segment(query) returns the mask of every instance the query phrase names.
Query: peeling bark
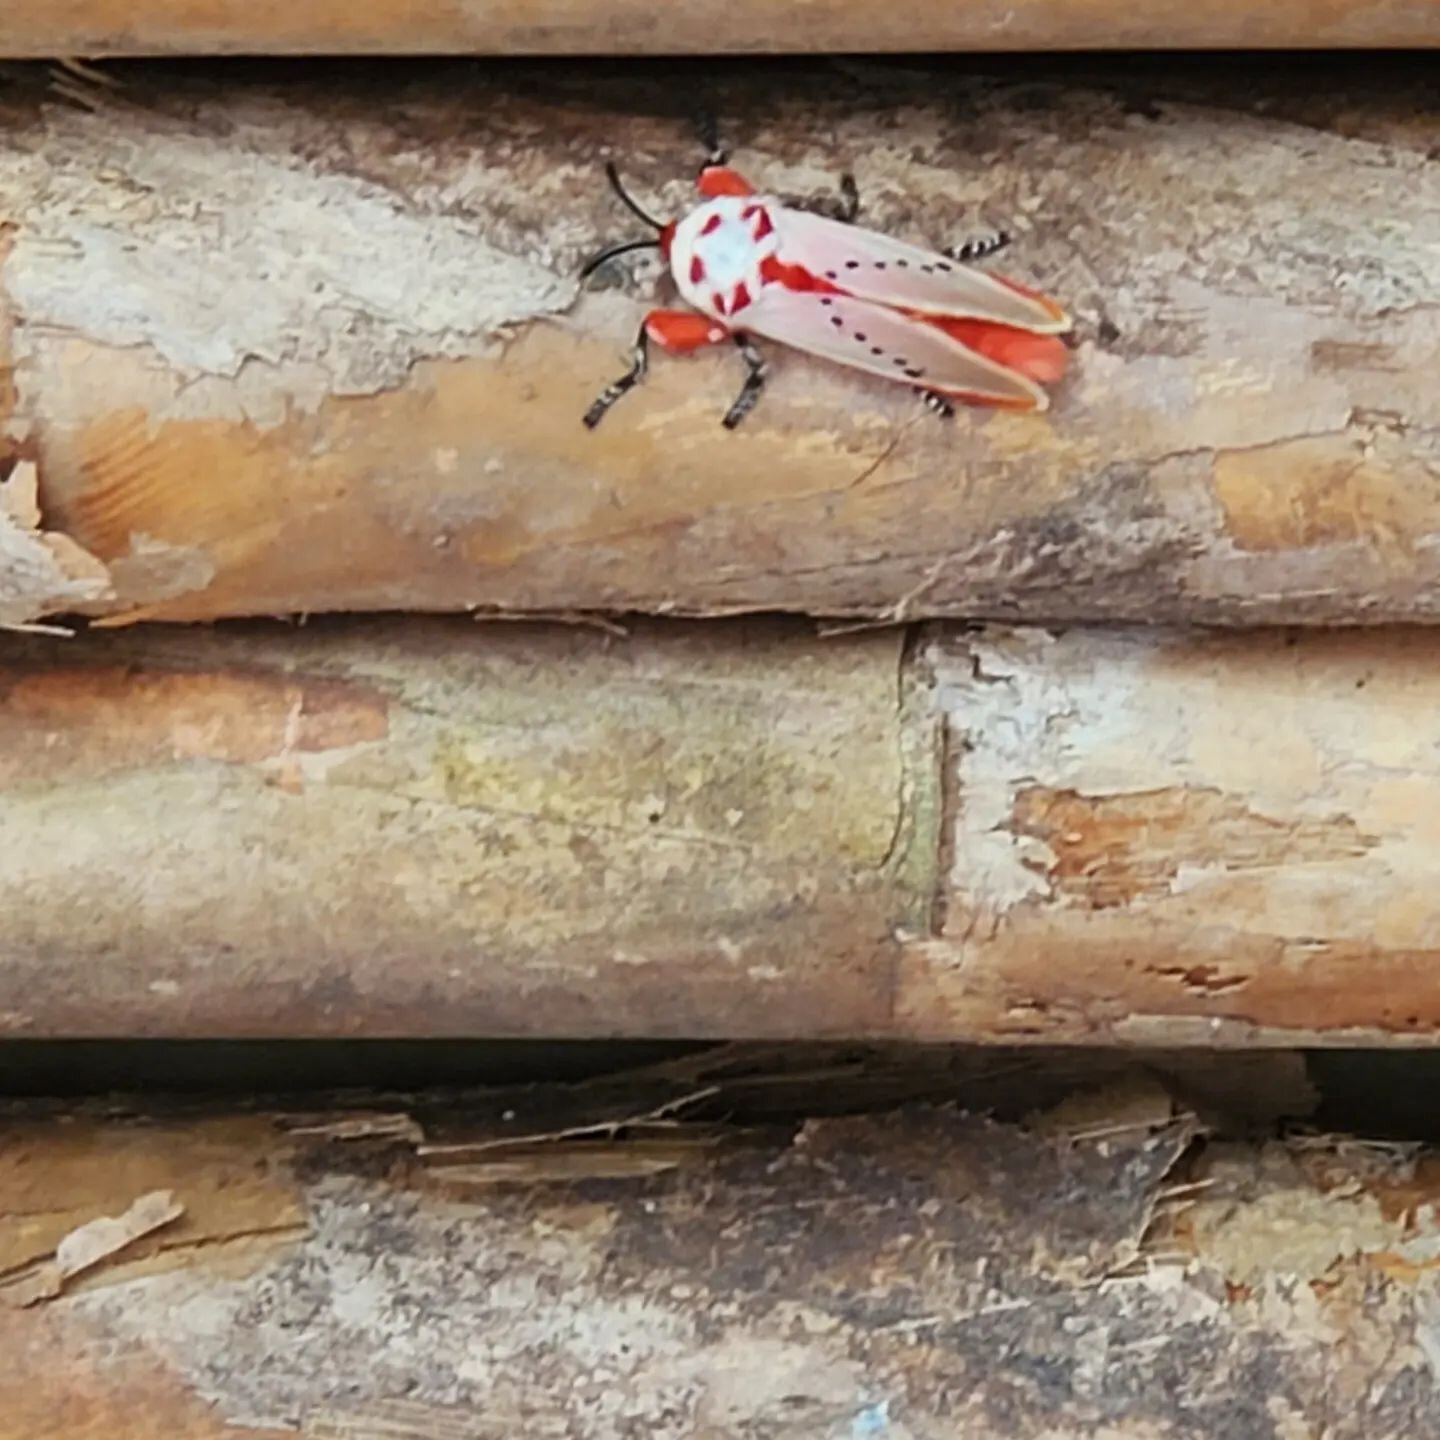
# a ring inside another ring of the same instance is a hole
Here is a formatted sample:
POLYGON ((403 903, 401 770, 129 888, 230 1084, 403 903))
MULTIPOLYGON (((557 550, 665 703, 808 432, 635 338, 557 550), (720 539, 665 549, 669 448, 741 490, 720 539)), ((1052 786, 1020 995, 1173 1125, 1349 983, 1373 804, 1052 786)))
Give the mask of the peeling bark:
POLYGON ((0 475, 0 629, 24 630, 48 614, 75 610, 87 604, 112 598, 113 593, 106 567, 64 535, 39 530, 40 512, 35 502, 37 481, 34 464, 24 462, 11 465, 8 475, 0 475))
POLYGON ((190 0, 181 8, 164 0, 11 0, 0 20, 0 54, 25 56, 181 53, 361 53, 636 54, 1058 49, 1074 48, 1333 47, 1435 46, 1434 15, 1423 0, 1273 0, 1261 10, 1232 0, 1195 5, 1166 0, 1139 8, 1112 3, 1074 4, 1066 0, 1022 0, 1000 9, 967 6, 945 11, 909 0, 897 6, 864 8, 839 0, 807 6, 802 20, 763 0, 745 0, 718 10, 695 2, 672 6, 661 13, 637 0, 621 0, 598 9, 582 0, 458 0, 416 8, 399 0, 311 0, 300 6, 277 0, 190 0))
POLYGON ((108 566, 115 595, 96 608, 115 618, 185 619, 350 609, 727 612, 1344 623, 1439 616, 1440 312, 1434 301, 1440 206, 1431 76, 1395 59, 1337 70, 1219 74, 1191 64, 1143 82, 1103 68, 681 67, 591 72, 463 66, 201 75, 153 66, 120 69, 114 88, 67 79, 47 96, 26 70, 0 97, 0 207, 14 230, 0 275, 18 418, 34 433, 45 522, 108 566), (617 369, 656 286, 653 261, 602 274, 582 297, 573 278, 581 258, 630 226, 599 174, 613 154, 650 205, 669 214, 685 204, 698 154, 696 104, 715 110, 738 164, 781 194, 818 199, 853 169, 871 226, 938 245, 999 223, 1019 237, 1003 268, 1066 299, 1079 318, 1073 369, 1045 417, 967 412, 940 426, 906 392, 778 351, 766 401, 739 433, 718 428, 735 378, 723 357, 666 363, 592 435, 578 418, 617 369))
POLYGON ((936 1037, 972 1033, 1061 1038, 1236 1044, 1266 1032, 1288 1032, 1296 1043, 1384 1037, 1433 1040, 1440 1017, 1433 980, 1440 942, 1431 818, 1440 802, 1440 773, 1434 768, 1435 646, 1425 631, 1204 636, 1151 631, 996 630, 937 642, 927 657, 952 737, 943 808, 950 834, 943 912, 930 940, 907 949, 898 986, 900 1029, 936 1037))
POLYGON ((739 1129, 685 1118, 648 1137, 641 1122, 599 1144, 572 1137, 565 1114, 588 1107, 587 1087, 538 1087, 471 1097, 468 1108, 412 1096, 424 1136, 441 1131, 517 1160, 503 1184, 459 1184, 452 1155, 400 1135, 388 1116, 367 1137, 359 1118, 248 1114, 242 1124, 161 1111, 98 1124, 77 1116, 91 1145, 88 1170, 65 1125, 18 1115, 3 1122, 3 1153, 25 1161, 0 1170, 0 1213, 74 1206, 77 1179, 92 1206, 113 1206, 128 1182, 173 1184, 180 1201, 215 1196, 238 1174, 267 1177, 269 1213, 253 1181, 229 1215, 211 1206, 215 1235, 263 1216, 282 1226, 298 1201, 303 1223, 260 1248, 192 1247, 161 1267, 128 1253, 69 1294, 30 1312, 0 1310, 0 1437, 79 1440, 98 1431, 128 1440, 181 1433, 216 1440, 283 1434, 318 1440, 492 1440, 521 1433, 563 1440, 897 1436, 897 1440, 1216 1439, 1409 1440, 1438 1426, 1435 1156, 1332 1138, 1188 1149, 1195 1122, 1160 1086, 1130 1076, 1014 1123, 967 1114, 947 1102, 739 1129), (615 1161, 645 1143, 669 1149, 666 1173, 615 1180, 615 1161), (528 1149, 514 1144, 515 1109, 547 1108, 553 1127, 528 1149), (541 1159, 574 1161, 563 1180, 541 1159))
POLYGON ((905 649, 894 630, 821 638, 805 623, 641 624, 627 637, 598 630, 415 619, 214 630, 149 628, 56 641, 10 637, 0 649, 0 1026, 9 1035, 856 1037, 1141 1045, 1432 1044, 1439 1031, 1440 904, 1434 886, 1440 796, 1436 643, 1425 630, 1212 636, 1153 630, 939 630, 905 649))

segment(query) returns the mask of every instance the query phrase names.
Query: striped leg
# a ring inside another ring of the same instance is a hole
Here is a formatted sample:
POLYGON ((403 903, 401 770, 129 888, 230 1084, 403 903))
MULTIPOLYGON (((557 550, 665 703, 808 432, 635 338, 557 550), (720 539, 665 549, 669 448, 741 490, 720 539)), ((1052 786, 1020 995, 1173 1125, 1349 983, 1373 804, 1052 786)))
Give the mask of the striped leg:
POLYGON ((646 325, 642 324, 635 343, 631 368, 618 379, 607 386, 590 407, 583 418, 583 422, 587 428, 594 430, 614 404, 644 379, 648 369, 648 330, 646 325))
POLYGON ((728 329, 706 316, 692 312, 657 310, 648 314, 636 339, 631 369, 606 388, 586 413, 583 420, 587 428, 594 429, 613 405, 644 379, 648 369, 648 345, 653 341, 669 354, 682 355, 721 343, 732 335, 728 329))
POLYGON ((951 247, 944 252, 950 258, 963 263, 970 263, 993 256, 1011 243, 1012 238, 1009 232, 1002 229, 985 236, 975 237, 957 246, 951 247))
POLYGON ((725 428, 733 430, 741 423, 754 407, 760 397, 766 378, 766 368, 763 356, 745 336, 735 335, 735 342, 748 368, 748 372, 741 391, 722 421, 725 428))
POLYGON ((941 419, 948 419, 953 418, 955 411, 953 403, 938 392, 916 387, 916 394, 920 396, 925 406, 941 419))
POLYGON ((840 195, 838 199, 830 198, 809 199, 786 196, 783 202, 787 207, 822 216, 844 224, 854 224, 860 210, 860 198, 857 185, 853 175, 846 173, 841 175, 839 183, 840 195))

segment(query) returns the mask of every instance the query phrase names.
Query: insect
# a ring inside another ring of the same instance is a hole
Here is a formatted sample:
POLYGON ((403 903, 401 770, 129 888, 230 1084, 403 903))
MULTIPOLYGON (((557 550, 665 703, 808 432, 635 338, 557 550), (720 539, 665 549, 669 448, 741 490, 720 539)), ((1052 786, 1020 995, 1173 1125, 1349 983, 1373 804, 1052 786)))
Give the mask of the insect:
POLYGON ((628 209, 656 232, 655 238, 623 242, 601 251, 582 268, 582 280, 607 260, 635 250, 658 247, 682 297, 694 310, 657 309, 647 314, 637 337, 630 369, 601 393, 583 419, 593 429, 615 403, 645 378, 651 342, 676 356, 728 342, 736 346, 747 368, 746 381, 722 423, 733 430, 754 407, 765 383, 766 363, 752 340, 766 338, 824 359, 911 386, 941 415, 950 415, 955 401, 1018 410, 1045 410, 1049 400, 1041 386, 1061 378, 1068 354, 1059 336, 1071 330, 1070 316, 1040 292, 965 264, 994 253, 1009 240, 1003 234, 942 255, 851 225, 859 204, 853 180, 843 182, 847 210, 829 217, 760 194, 720 157, 703 166, 697 179, 701 202, 679 221, 658 222, 627 193, 613 164, 605 168, 612 188, 628 209))

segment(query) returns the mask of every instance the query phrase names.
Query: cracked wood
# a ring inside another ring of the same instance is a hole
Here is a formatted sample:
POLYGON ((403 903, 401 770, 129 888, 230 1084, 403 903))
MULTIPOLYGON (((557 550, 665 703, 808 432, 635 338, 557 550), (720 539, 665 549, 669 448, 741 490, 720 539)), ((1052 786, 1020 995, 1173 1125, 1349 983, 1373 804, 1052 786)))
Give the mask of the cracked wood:
POLYGON ((1290 1144, 1221 1138, 1195 1147, 1196 1121, 1171 1086, 1139 1072, 1054 1080, 951 1054, 908 1080, 924 1098, 895 1109, 871 1094, 861 1065, 822 1066, 812 1080, 789 1049, 765 1108, 765 1075, 733 1052, 720 1055, 713 1116, 759 1100, 764 1122, 686 1121, 648 1136, 638 1118, 653 1100, 657 1073, 386 1101, 409 1106, 414 1136, 337 1111, 330 1124, 250 1105, 244 1115, 13 1113, 0 1119, 0 1213, 115 1209, 133 1184, 162 1180, 199 1212, 209 1240, 163 1256, 120 1255, 75 1292, 25 1312, 0 1308, 0 1438, 158 1440, 1407 1440, 1434 1432, 1440 1415, 1438 1156, 1423 1148, 1299 1134, 1290 1144), (513 1172, 488 1183, 462 1183, 424 1141, 439 1131, 513 1156, 513 1172), (599 1087, 631 1131, 598 1144, 572 1139, 599 1087), (670 1163, 661 1171, 622 1173, 618 1162, 649 1141, 670 1163), (550 1121, 539 1145, 510 1140, 537 1110, 550 1121), (836 1071, 862 1071, 831 1112, 836 1071), (1007 1116, 973 1113, 1008 1090, 1007 1116), (265 1227, 262 1244, 231 1239, 247 1225, 265 1227), (797 1097, 824 1109, 791 1118, 797 1097))
POLYGON ((214 76, 152 64, 117 69, 113 87, 20 67, 0 94, 0 210, 8 219, 0 282, 6 427, 34 448, 43 523, 105 566, 109 595, 53 597, 121 620, 382 609, 721 613, 776 609, 833 615, 1330 622, 1440 617, 1440 308, 1434 300, 1440 229, 1440 128, 1427 71, 1394 56, 1364 67, 1322 60, 1284 72, 1187 61, 1137 80, 1094 60, 1065 66, 705 65, 573 72, 446 63, 360 75, 342 65, 214 76), (967 411, 942 426, 899 390, 779 351, 765 402, 735 435, 720 431, 729 372, 703 359, 666 362, 592 434, 578 419, 615 370, 656 287, 653 261, 606 270, 582 296, 573 277, 583 256, 630 226, 600 176, 612 154, 649 205, 670 215, 688 202, 699 144, 690 108, 713 108, 738 165, 781 193, 818 199, 854 170, 870 226, 937 245, 997 223, 1017 232, 1004 268, 1065 298, 1079 318, 1072 372, 1045 417, 967 411))
POLYGON ((1145 1045, 1433 1043, 1439 1033, 1440 905, 1433 882, 1440 845, 1440 685, 1428 630, 1209 635, 1151 630, 940 629, 907 646, 893 629, 823 638, 806 622, 641 623, 627 636, 592 629, 417 618, 226 628, 146 627, 67 640, 6 636, 0 644, 0 1034, 25 1035, 847 1037, 1145 1045))

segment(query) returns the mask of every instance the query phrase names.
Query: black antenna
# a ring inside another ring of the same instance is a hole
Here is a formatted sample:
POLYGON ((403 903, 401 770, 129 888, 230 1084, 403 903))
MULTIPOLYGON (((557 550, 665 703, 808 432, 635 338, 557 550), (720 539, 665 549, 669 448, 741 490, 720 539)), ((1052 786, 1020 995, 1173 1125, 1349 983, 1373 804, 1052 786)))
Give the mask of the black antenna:
POLYGON ((613 162, 607 162, 605 167, 606 175, 613 190, 624 205, 637 217, 656 231, 661 231, 665 228, 663 224, 652 217, 628 194, 621 181, 616 167, 613 162))
POLYGON ((659 239, 643 239, 633 241, 623 242, 606 247, 588 260, 582 268, 577 278, 582 281, 606 262, 621 255, 642 249, 654 248, 659 249, 659 239))

